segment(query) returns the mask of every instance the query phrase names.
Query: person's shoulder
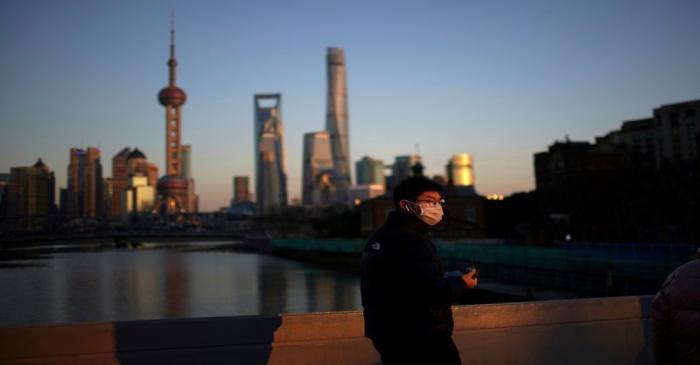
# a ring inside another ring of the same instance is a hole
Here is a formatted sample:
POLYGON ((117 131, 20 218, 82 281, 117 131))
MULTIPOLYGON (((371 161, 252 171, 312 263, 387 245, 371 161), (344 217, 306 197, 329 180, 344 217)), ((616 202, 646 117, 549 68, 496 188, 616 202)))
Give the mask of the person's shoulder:
POLYGON ((673 279, 679 279, 683 280, 693 278, 700 278, 700 259, 695 259, 680 266, 672 272, 673 279))
POLYGON ((409 231, 398 229, 394 229, 394 227, 382 227, 373 234, 370 237, 367 241, 364 250, 368 252, 376 252, 380 251, 385 254, 396 255, 401 255, 410 254, 426 246, 421 237, 409 231))

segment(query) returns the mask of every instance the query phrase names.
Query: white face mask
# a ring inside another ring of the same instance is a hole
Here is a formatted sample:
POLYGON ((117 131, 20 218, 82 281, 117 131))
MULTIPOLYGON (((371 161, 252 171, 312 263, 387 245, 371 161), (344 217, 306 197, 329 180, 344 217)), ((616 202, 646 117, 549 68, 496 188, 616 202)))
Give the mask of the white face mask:
POLYGON ((405 200, 406 204, 406 210, 413 212, 417 217, 427 224, 431 226, 435 225, 441 221, 443 217, 443 210, 442 205, 438 204, 434 206, 423 205, 405 200))

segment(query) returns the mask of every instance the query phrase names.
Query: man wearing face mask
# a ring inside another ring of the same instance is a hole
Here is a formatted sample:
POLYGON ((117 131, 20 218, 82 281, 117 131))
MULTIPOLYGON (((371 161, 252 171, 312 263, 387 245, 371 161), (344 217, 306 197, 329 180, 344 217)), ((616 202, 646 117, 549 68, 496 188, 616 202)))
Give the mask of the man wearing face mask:
POLYGON ((461 364, 459 353, 452 339, 453 323, 451 303, 469 289, 477 285, 476 273, 473 269, 462 276, 446 277, 435 247, 430 238, 430 229, 442 220, 444 201, 441 196, 442 186, 422 177, 412 177, 401 182, 394 190, 393 197, 395 208, 388 216, 385 224, 370 237, 361 256, 361 280, 362 302, 364 309, 365 335, 370 338, 381 356, 383 365, 402 364, 461 364))

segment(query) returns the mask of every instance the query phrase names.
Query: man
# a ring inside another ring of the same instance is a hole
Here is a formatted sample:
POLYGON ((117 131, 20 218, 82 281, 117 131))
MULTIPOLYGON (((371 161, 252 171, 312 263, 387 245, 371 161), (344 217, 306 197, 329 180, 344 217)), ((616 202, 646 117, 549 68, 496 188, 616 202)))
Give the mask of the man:
POLYGON ((700 249, 698 249, 694 260, 679 267, 670 274, 653 300, 651 313, 652 321, 654 353, 658 365, 675 364, 700 364, 700 249))
POLYGON ((361 286, 365 325, 365 335, 370 338, 381 357, 384 365, 401 364, 461 364, 459 354, 452 339, 453 323, 451 308, 452 301, 477 284, 474 268, 463 276, 446 277, 435 247, 430 238, 430 228, 440 222, 443 215, 442 205, 444 201, 440 195, 442 188, 439 184, 421 177, 412 177, 402 182, 395 188, 393 196, 395 210, 389 214, 385 223, 368 241, 361 257, 361 286))

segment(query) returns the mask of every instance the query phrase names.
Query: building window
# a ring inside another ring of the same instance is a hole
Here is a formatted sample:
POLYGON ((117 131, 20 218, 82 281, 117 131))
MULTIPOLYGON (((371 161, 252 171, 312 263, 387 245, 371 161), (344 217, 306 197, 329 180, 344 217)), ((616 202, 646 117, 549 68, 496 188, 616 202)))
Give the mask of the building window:
POLYGON ((677 128, 679 127, 678 118, 678 113, 676 112, 672 112, 669 114, 670 124, 672 128, 677 128))
POLYGON ((694 118, 696 114, 694 109, 689 109, 685 111, 685 117, 689 119, 690 119, 694 118))

